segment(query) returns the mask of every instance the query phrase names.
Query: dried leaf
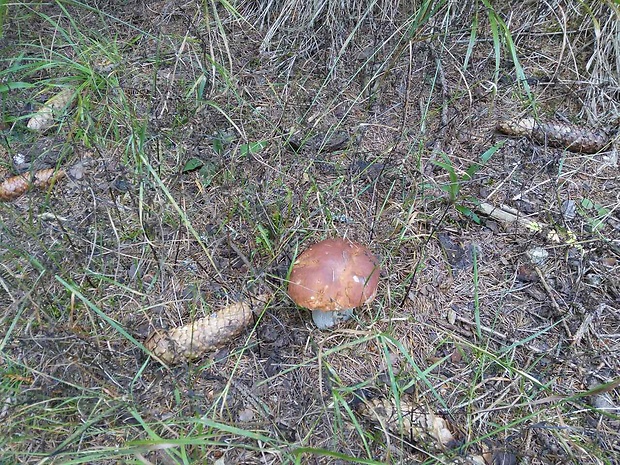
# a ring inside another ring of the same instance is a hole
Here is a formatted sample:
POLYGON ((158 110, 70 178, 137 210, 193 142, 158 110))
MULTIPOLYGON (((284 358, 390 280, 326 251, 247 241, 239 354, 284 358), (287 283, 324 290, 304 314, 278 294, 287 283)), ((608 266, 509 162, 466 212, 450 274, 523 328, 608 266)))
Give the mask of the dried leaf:
POLYGON ((44 103, 42 107, 31 117, 27 124, 27 126, 30 130, 43 132, 50 128, 54 125, 55 120, 64 109, 70 104, 74 97, 75 93, 75 88, 69 87, 64 89, 44 103))
POLYGON ((33 176, 26 174, 19 175, 11 177, 0 183, 0 201, 9 201, 14 200, 28 191, 32 187, 47 188, 66 175, 65 170, 57 170, 50 168, 35 172, 33 176))

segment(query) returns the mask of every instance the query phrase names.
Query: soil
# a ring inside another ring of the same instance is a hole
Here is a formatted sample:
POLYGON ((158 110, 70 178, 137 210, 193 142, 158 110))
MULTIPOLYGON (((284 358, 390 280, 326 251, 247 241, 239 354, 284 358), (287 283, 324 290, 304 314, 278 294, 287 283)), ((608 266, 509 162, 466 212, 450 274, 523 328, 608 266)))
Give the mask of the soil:
MULTIPOLYGON (((3 305, 0 346, 0 418, 8 427, 0 449, 17 463, 63 463, 105 450, 95 464, 129 459, 143 463, 289 463, 297 453, 302 463, 345 463, 364 458, 384 463, 456 463, 487 451, 487 463, 619 463, 620 347, 620 185, 617 162, 618 73, 611 68, 608 87, 587 79, 598 50, 587 14, 572 5, 563 24, 548 3, 518 5, 497 12, 508 23, 531 94, 529 98, 507 51, 496 61, 490 18, 467 2, 445 6, 407 40, 395 33, 408 11, 366 17, 350 41, 351 26, 345 19, 337 28, 319 17, 313 33, 284 26, 267 42, 278 8, 263 16, 257 2, 245 2, 237 14, 206 2, 103 2, 95 10, 74 5, 9 6, 20 13, 6 19, 0 57, 40 57, 41 50, 55 50, 69 65, 4 77, 26 82, 85 83, 65 120, 43 135, 26 130, 27 117, 55 92, 24 89, 0 93, 5 176, 62 166, 69 175, 48 189, 36 189, 0 207, 0 300, 3 305), (364 243, 380 258, 382 270, 378 298, 342 327, 324 333, 314 328, 308 311, 295 307, 286 294, 286 277, 292 260, 309 244, 338 235, 364 243), (179 326, 266 290, 271 294, 245 333, 202 359, 167 367, 148 357, 142 344, 153 329, 179 326), (403 437, 350 409, 359 396, 406 397, 447 420, 458 443, 439 448, 403 437), (500 118, 532 116, 605 129, 614 143, 604 152, 583 155, 494 131, 500 118), (476 208, 482 202, 510 208, 540 225, 538 231, 483 215, 476 208), (71 32, 56 47, 54 23, 71 32), (479 14, 474 48, 468 53, 474 15, 479 14), (497 149, 485 163, 480 157, 493 147, 497 149), (43 48, 25 47, 36 39, 43 48)), ((595 14, 614 17, 603 4, 595 14)))

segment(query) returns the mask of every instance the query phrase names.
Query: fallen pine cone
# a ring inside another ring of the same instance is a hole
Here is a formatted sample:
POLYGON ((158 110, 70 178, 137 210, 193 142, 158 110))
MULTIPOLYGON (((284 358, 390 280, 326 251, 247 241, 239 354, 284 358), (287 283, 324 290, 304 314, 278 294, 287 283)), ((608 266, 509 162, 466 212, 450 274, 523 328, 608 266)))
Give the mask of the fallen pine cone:
POLYGON ((75 96, 75 89, 72 87, 68 87, 63 89, 44 103, 40 109, 31 117, 27 124, 28 128, 34 131, 44 132, 53 126, 57 117, 61 114, 61 112, 71 104, 75 96))
MULTIPOLYGON (((210 315, 183 326, 166 330, 155 330, 145 341, 144 346, 165 363, 173 364, 178 363, 186 359, 190 360, 202 357, 207 352, 216 350, 228 344, 230 340, 242 333, 253 321, 252 303, 246 301, 231 304, 210 315)), ((264 301, 268 296, 262 295, 252 299, 257 302, 264 301)))
POLYGON ((363 399, 356 407, 356 412, 371 422, 379 425, 397 435, 403 435, 412 441, 425 444, 435 451, 443 450, 452 446, 455 440, 446 420, 420 405, 402 398, 399 408, 390 399, 382 398, 363 399))
POLYGON ((34 175, 24 174, 11 177, 0 183, 0 201, 9 201, 14 200, 24 194, 32 187, 45 188, 49 187, 66 174, 64 170, 57 170, 51 168, 37 171, 34 175))
MULTIPOLYGON (((401 437, 416 445, 416 449, 421 452, 428 451, 426 455, 435 455, 457 447, 458 443, 453 434, 450 424, 442 417, 432 412, 429 408, 419 404, 405 397, 401 398, 399 407, 392 399, 378 397, 367 399, 356 399, 352 405, 356 413, 361 417, 396 436, 401 437)), ((489 465, 493 461, 488 451, 477 454, 468 454, 448 459, 447 463, 454 465, 489 465)))
POLYGON ((610 142, 610 138, 605 132, 558 121, 540 122, 531 117, 517 119, 512 119, 501 121, 497 124, 496 129, 501 133, 514 136, 528 136, 538 143, 575 152, 588 153, 595 153, 605 148, 610 142))

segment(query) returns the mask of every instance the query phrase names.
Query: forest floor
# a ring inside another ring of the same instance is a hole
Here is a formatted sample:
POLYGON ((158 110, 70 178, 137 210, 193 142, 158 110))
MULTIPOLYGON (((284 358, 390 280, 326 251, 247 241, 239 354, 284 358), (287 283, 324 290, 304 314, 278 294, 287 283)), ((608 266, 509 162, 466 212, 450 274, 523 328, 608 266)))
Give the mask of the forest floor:
POLYGON ((620 182, 617 155, 620 108, 620 15, 611 2, 524 2, 493 10, 484 2, 419 2, 410 12, 382 0, 360 5, 327 1, 313 20, 312 2, 233 2, 182 1, 120 2, 102 0, 95 7, 72 1, 0 3, 3 34, 0 43, 0 179, 44 169, 66 170, 65 178, 18 196, 6 182, 0 188, 11 199, 0 204, 0 463, 323 464, 365 463, 620 464, 620 182), (380 259, 381 275, 378 297, 351 320, 327 332, 316 329, 307 310, 295 307, 286 293, 290 264, 306 246, 336 235, 364 243, 380 259), (191 361, 167 366, 150 357, 143 344, 153 330, 178 326, 259 294, 269 296, 256 304, 253 324, 219 349, 191 361), (509 137, 496 131, 498 121, 527 117, 605 131, 611 143, 596 153, 575 152, 524 136, 509 137), (61 89, 71 89, 50 127, 32 130, 31 117, 61 89))

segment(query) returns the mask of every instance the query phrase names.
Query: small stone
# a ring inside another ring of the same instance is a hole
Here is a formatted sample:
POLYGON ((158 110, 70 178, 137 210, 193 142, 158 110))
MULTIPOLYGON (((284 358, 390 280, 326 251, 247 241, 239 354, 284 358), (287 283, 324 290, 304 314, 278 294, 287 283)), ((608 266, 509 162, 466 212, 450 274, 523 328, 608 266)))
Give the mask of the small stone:
POLYGON ((597 287, 601 285, 603 281, 603 279, 600 274, 594 273, 587 273, 585 277, 586 282, 592 286, 597 287))
POLYGON ((535 282, 539 279, 538 275, 532 265, 528 264, 521 264, 517 269, 517 279, 523 282, 535 282))
POLYGON ((447 321, 452 325, 454 325, 456 321, 456 313, 454 309, 450 308, 448 311, 447 317, 447 321))
POLYGON ((565 200, 562 204, 561 211, 563 216, 565 220, 571 220, 575 218, 576 214, 576 202, 573 200, 565 200))
POLYGON ((238 420, 241 422, 249 422, 253 420, 255 415, 253 410, 248 408, 244 408, 246 409, 241 410, 238 415, 238 420))
POLYGON ((526 254, 531 263, 535 265, 541 265, 545 262, 549 255, 549 252, 544 249, 540 247, 535 247, 528 250, 526 254))

